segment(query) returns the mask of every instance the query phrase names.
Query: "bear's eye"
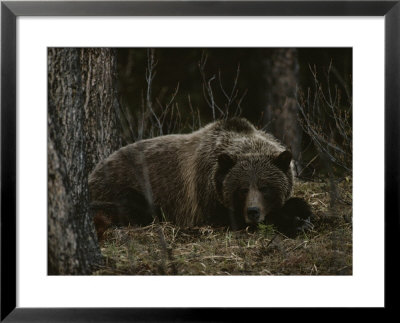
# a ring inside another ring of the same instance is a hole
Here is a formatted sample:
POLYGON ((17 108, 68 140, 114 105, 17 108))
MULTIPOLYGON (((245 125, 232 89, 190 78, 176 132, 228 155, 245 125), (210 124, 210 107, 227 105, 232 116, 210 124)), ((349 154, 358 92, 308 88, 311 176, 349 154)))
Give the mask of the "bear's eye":
POLYGON ((247 188, 243 188, 238 190, 239 195, 243 197, 243 196, 247 195, 248 191, 248 190, 247 188))
POLYGON ((264 186, 266 187, 262 187, 258 189, 262 192, 262 193, 268 195, 269 193, 270 195, 272 191, 270 187, 264 186))

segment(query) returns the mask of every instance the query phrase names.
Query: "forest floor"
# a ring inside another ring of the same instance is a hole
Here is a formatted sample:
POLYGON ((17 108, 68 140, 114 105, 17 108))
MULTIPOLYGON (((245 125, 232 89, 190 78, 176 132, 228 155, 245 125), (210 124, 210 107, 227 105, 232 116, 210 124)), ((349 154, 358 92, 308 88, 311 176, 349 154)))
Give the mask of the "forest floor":
POLYGON ((153 224, 145 227, 130 227, 109 229, 105 234, 105 238, 100 246, 105 260, 105 265, 95 272, 95 275, 352 275, 352 181, 347 177, 336 186, 337 194, 336 202, 331 204, 330 185, 326 182, 296 182, 293 196, 305 198, 311 206, 315 217, 313 221, 314 227, 312 231, 300 233, 296 238, 291 239, 275 231, 272 226, 261 225, 254 233, 248 230, 232 231, 225 228, 215 228, 207 226, 182 229, 170 223, 153 224))

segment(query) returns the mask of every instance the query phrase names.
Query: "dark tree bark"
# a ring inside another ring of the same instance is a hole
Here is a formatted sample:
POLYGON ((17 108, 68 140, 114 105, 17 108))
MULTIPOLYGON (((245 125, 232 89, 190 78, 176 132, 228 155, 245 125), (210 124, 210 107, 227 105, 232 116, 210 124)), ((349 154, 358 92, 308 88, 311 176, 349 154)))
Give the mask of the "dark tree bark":
POLYGON ((299 65, 296 49, 281 48, 272 50, 265 61, 266 106, 264 117, 264 124, 268 124, 268 130, 287 145, 292 151, 294 157, 297 161, 300 157, 301 147, 301 141, 302 131, 297 116, 298 110, 298 106, 295 95, 298 78, 299 65))
POLYGON ((50 48, 48 52, 48 274, 90 274, 102 260, 92 220, 88 211, 88 175, 98 161, 120 147, 121 143, 116 113, 118 103, 115 88, 115 56, 112 50, 101 49, 50 48))
POLYGON ((85 117, 84 128, 86 140, 86 160, 88 172, 91 172, 97 163, 101 160, 107 157, 113 152, 121 147, 121 129, 117 117, 119 114, 119 107, 118 98, 116 90, 116 56, 114 50, 106 49, 82 49, 80 52, 80 58, 82 73, 82 84, 85 95, 84 107, 85 113, 85 117))

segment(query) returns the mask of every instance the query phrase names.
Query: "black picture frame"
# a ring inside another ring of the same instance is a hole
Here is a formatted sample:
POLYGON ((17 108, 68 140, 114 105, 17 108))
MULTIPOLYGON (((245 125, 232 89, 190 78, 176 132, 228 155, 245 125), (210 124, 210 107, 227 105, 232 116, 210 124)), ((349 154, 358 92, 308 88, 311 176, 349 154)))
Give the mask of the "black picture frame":
POLYGON ((16 308, 16 301, 16 166, 16 35, 16 17, 21 16, 384 16, 385 22, 385 309, 396 308, 395 301, 399 279, 394 271, 397 267, 399 227, 399 161, 400 65, 400 1, 214 1, 195 1, 109 1, 65 2, 49 1, 37 2, 5 1, 1 3, 1 321, 10 322, 84 322, 88 321, 105 322, 149 321, 238 321, 242 315, 255 318, 266 316, 265 309, 225 309, 221 308, 207 309, 149 308, 145 309, 91 308, 16 308))

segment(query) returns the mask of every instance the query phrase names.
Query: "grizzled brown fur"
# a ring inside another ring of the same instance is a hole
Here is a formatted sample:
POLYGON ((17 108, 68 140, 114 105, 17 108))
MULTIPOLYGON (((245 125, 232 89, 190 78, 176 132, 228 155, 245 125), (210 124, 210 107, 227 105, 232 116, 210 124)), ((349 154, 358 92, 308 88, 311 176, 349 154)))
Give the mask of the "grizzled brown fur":
MULTIPOLYGON (((257 129, 245 119, 235 119, 214 122, 190 134, 168 135, 140 141, 122 148, 98 164, 89 177, 89 184, 91 203, 97 223, 109 223, 104 220, 104 209, 113 224, 126 225, 130 223, 146 224, 151 222, 155 213, 183 227, 205 224, 229 225, 235 229, 245 225, 264 221, 272 211, 282 207, 291 194, 293 183, 293 175, 291 165, 291 154, 271 135, 257 129), (100 214, 103 219, 96 219, 100 214)), ((98 233, 105 229, 97 225, 98 233)))

